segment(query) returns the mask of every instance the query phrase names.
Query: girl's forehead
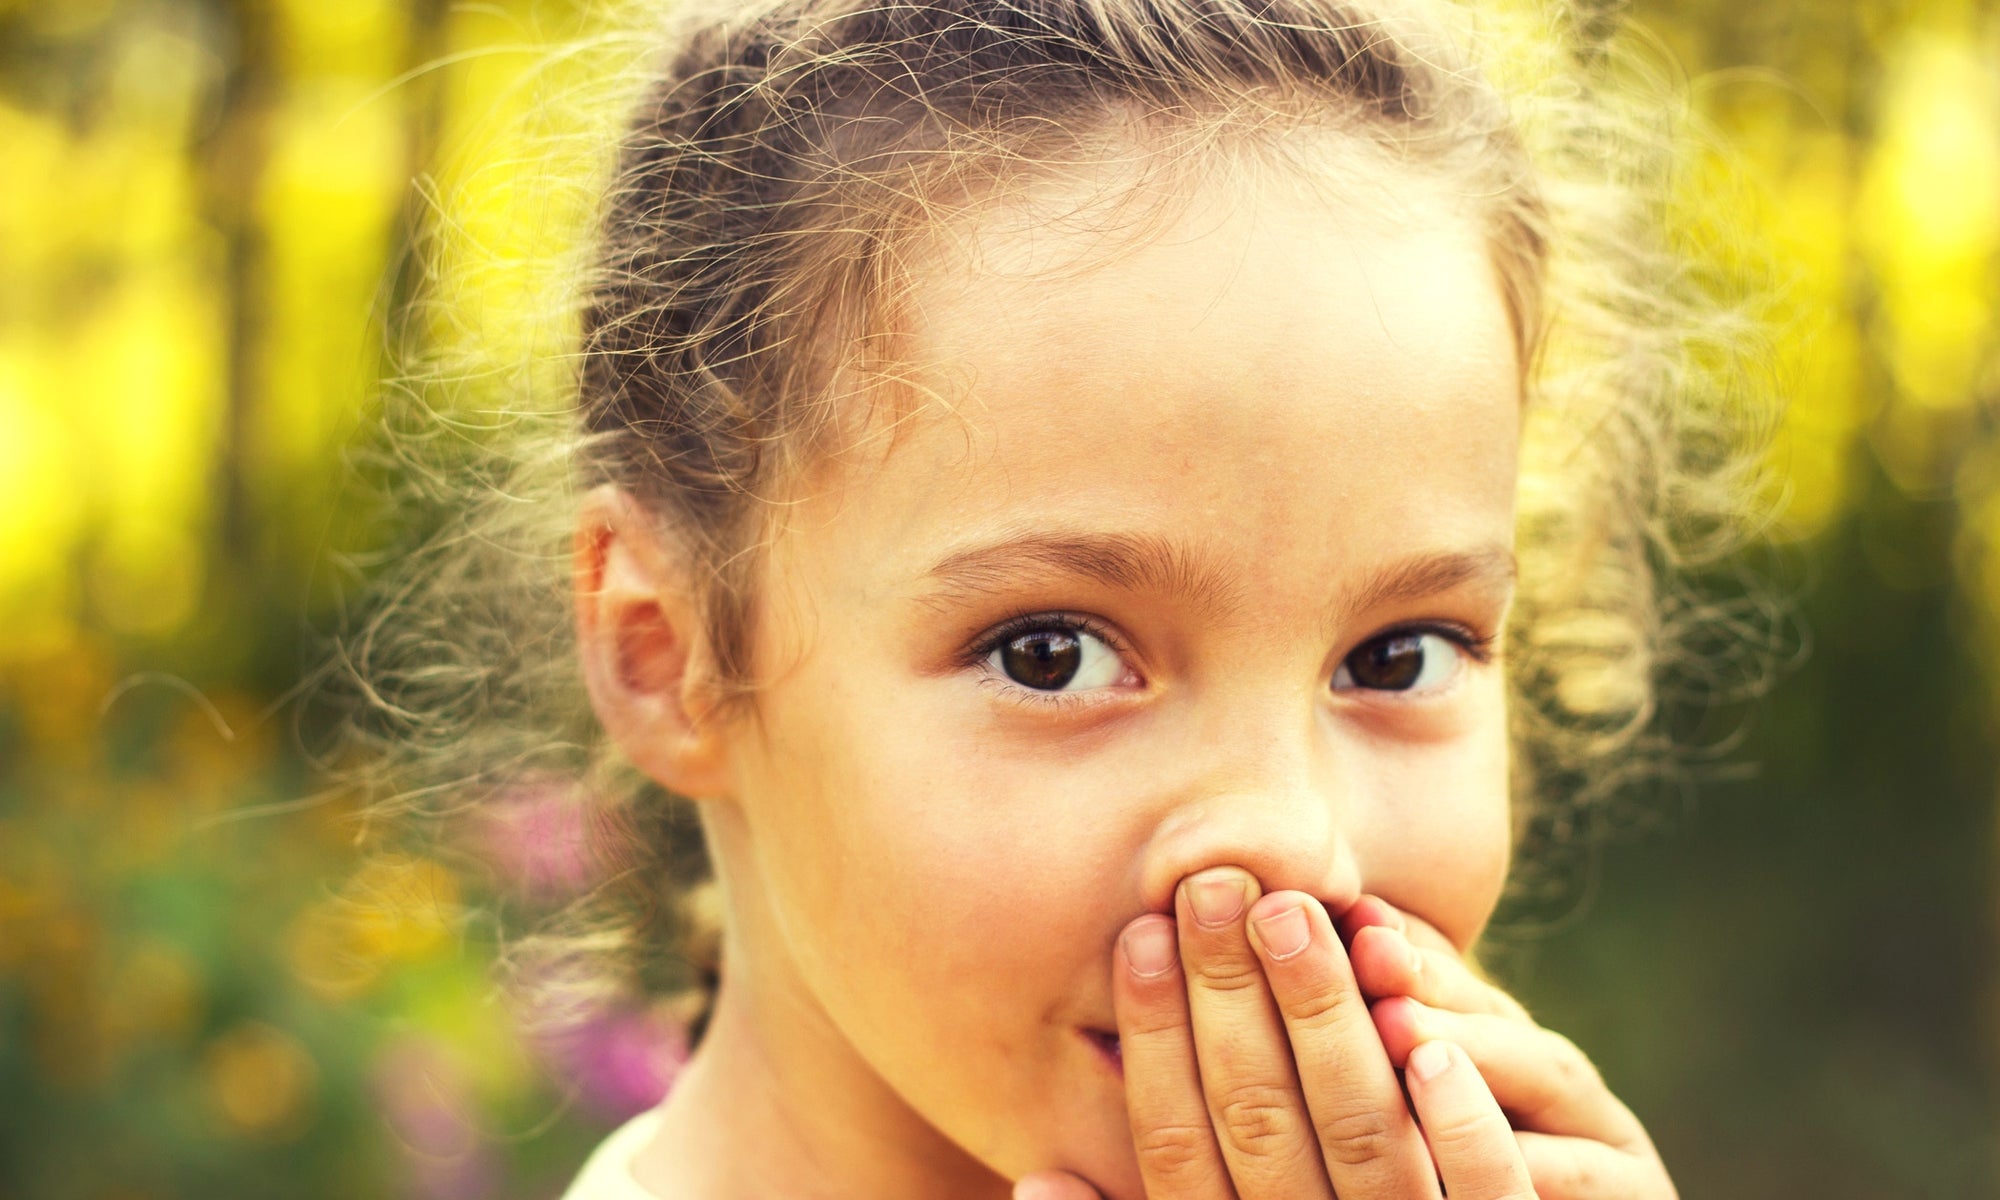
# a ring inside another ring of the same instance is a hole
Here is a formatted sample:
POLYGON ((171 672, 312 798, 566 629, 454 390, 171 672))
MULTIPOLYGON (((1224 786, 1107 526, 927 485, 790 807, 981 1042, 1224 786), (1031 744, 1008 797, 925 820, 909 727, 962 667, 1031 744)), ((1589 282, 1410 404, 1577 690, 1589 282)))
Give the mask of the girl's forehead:
POLYGON ((1012 213, 997 215, 977 257, 940 256, 914 272, 898 313, 904 377, 933 408, 973 421, 997 404, 1053 404, 1052 418, 1104 395, 1124 398, 1108 416, 1153 426, 1177 411, 1190 418, 1229 415, 1217 398, 1249 389, 1271 400, 1263 415, 1275 431, 1312 410, 1314 398, 1349 391, 1354 417, 1365 418, 1386 386, 1413 402, 1512 381, 1517 375, 1510 323, 1482 226, 1442 201, 1413 195, 1392 210, 1357 201, 1340 202, 1253 180, 1233 190, 1219 181, 1143 229, 1029 222, 1012 213))
POLYGON ((842 570, 862 563, 873 578, 919 579, 975 533, 1057 527, 1203 547, 1219 570, 1280 561, 1305 573, 1330 571, 1334 541, 1353 551, 1397 539, 1447 549, 1511 544, 1519 398, 1511 328, 1480 228, 1443 208, 1434 222, 1388 221, 1278 189, 1199 198, 1146 236, 1107 253, 1099 231, 997 223, 992 239, 1066 240, 1076 268, 1039 272, 941 259, 914 276, 906 308, 897 421, 795 514, 808 526, 836 527, 842 570))
MULTIPOLYGON (((1164 168, 1149 148, 1039 171, 1032 179, 942 211, 927 226, 900 234, 880 295, 872 297, 828 388, 833 425, 797 465, 794 480, 807 494, 825 494, 835 476, 869 471, 905 442, 911 431, 938 421, 967 423, 992 400, 993 367, 1009 377, 1075 367, 1082 352, 1138 350, 1148 336, 1173 330, 1176 307, 1189 331, 1216 338, 1215 305, 1257 296, 1256 286, 1229 288, 1247 265, 1267 268, 1264 290, 1321 290, 1344 285, 1339 270, 1318 270, 1329 256, 1364 261, 1379 246, 1425 244, 1428 259, 1380 263, 1365 288, 1407 287, 1413 270, 1474 305, 1498 294, 1481 211, 1437 179, 1391 164, 1378 147, 1347 133, 1306 128, 1274 152, 1268 144, 1241 154, 1216 149, 1183 155, 1164 168), (1271 248, 1277 231, 1278 263, 1253 263, 1254 250, 1271 248), (1291 279, 1275 278, 1273 267, 1297 267, 1291 279)), ((1314 310, 1290 302, 1250 318, 1264 325, 1310 320, 1314 310)), ((1512 361, 1519 358, 1512 343, 1492 348, 1512 361)))
POLYGON ((1242 138, 1177 153, 1136 141, 1124 152, 1035 170, 1025 179, 943 210, 913 231, 900 256, 904 268, 889 307, 1007 284, 1033 289, 1090 276, 1135 251, 1212 237, 1249 214, 1277 215, 1362 237, 1456 224, 1470 231, 1483 220, 1474 200, 1454 193, 1440 178, 1392 162, 1380 147, 1348 132, 1307 126, 1279 135, 1242 138))

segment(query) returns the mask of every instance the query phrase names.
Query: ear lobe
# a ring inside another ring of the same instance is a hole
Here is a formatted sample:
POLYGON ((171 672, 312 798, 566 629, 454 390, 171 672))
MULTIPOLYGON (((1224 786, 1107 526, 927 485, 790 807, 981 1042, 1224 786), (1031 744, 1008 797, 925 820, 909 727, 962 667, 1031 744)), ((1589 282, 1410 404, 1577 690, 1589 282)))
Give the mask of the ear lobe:
POLYGON ((670 790, 692 799, 716 797, 728 790, 723 730, 714 717, 714 662, 700 618, 690 564, 680 550, 655 534, 654 524, 626 492, 612 485, 602 485, 584 499, 574 540, 575 609, 581 666, 594 709, 610 735, 633 764, 670 790))

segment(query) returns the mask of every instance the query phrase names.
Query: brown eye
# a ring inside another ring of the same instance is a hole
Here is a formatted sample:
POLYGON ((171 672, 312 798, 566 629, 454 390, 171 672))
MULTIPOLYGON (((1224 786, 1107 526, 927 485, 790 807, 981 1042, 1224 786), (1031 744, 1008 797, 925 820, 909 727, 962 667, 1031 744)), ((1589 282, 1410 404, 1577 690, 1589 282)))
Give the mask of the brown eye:
POLYGON ((1110 642, 1110 634, 1099 634, 1074 617, 1055 615, 1025 618, 990 636, 982 655, 989 668, 1016 685, 1038 692, 1082 691, 1116 684, 1129 675, 1119 651, 1110 642))
POLYGON ((1361 645, 1344 660, 1333 680, 1335 690, 1355 688, 1390 692, 1433 691, 1449 685, 1462 667, 1465 651, 1447 636, 1428 632, 1404 632, 1382 636, 1361 645))
POLYGON ((1049 630, 1025 634, 1014 638, 999 648, 1000 665, 1009 678, 1024 686, 1040 690, 1059 690, 1075 676, 1083 660, 1081 641, 1073 632, 1059 630, 1049 630))

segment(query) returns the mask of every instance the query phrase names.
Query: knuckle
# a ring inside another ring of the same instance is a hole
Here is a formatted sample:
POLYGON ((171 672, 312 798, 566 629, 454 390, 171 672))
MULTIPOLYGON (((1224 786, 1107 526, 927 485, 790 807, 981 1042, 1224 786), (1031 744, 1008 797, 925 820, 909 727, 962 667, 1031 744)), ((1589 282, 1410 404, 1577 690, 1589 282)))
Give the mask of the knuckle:
POLYGON ((1350 1168, 1360 1167, 1389 1158, 1393 1150, 1395 1128, 1386 1113, 1371 1108, 1320 1121, 1317 1130, 1322 1149, 1330 1162, 1350 1168))
POLYGON ((1233 955, 1216 955, 1190 963, 1189 974, 1198 985, 1214 992, 1236 992, 1264 986, 1264 975, 1261 967, 1254 959, 1233 955))
POLYGON ((1216 1099, 1220 1128, 1232 1147, 1246 1156, 1268 1158, 1295 1154, 1302 1139, 1302 1120, 1289 1092, 1284 1089, 1262 1084, 1245 1084, 1233 1088, 1216 1099))
POLYGON ((1601 1088, 1601 1076, 1593 1063, 1575 1043, 1560 1033, 1545 1030, 1551 1050, 1550 1059, 1556 1089, 1560 1095, 1566 1096, 1601 1088))
POLYGON ((1331 981, 1320 981, 1283 996, 1280 1007, 1287 1020, 1299 1026, 1318 1027, 1339 1024, 1353 1017, 1361 1003, 1359 990, 1339 986, 1331 981))
POLYGON ((1189 1028, 1189 1018, 1183 998, 1175 996, 1160 996, 1132 1002, 1121 1002, 1116 1015, 1120 1035, 1126 1042, 1170 1040, 1185 1035, 1189 1028))
POLYGON ((1169 1005, 1156 1008, 1132 1010, 1120 1014, 1120 1038, 1128 1046, 1139 1043, 1172 1045, 1184 1036, 1189 1027, 1186 1015, 1169 1005))
POLYGON ((1598 1067, 1577 1043, 1553 1032, 1549 1035, 1556 1039, 1556 1071, 1570 1088, 1595 1088, 1605 1081, 1598 1073, 1598 1067))
POLYGON ((1554 1181, 1546 1183, 1536 1179, 1537 1191, 1548 1191, 1551 1196, 1584 1198, 1607 1194, 1607 1182, 1593 1164, 1583 1161, 1579 1156, 1572 1154, 1565 1157, 1554 1181))
POLYGON ((1169 1185, 1199 1181, 1210 1173, 1208 1161, 1211 1138, 1210 1131, 1199 1125, 1167 1124, 1147 1128, 1135 1136, 1134 1145, 1142 1170, 1150 1179, 1169 1185))
POLYGON ((1476 1161, 1482 1157, 1513 1149, 1514 1145, 1511 1128, 1500 1114, 1496 1111, 1479 1113, 1469 1116, 1447 1117, 1426 1126, 1433 1149, 1440 1159, 1450 1158, 1462 1161, 1476 1161))

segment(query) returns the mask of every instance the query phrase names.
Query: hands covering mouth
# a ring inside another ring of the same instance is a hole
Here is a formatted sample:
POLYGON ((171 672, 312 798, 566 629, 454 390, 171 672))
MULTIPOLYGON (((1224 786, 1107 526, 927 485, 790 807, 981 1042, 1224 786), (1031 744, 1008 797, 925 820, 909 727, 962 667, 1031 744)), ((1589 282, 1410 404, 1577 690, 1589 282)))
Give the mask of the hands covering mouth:
MULTIPOLYGON (((1671 1200, 1677 1194, 1644 1129, 1571 1042, 1537 1025, 1519 1003, 1479 976, 1441 934, 1376 897, 1362 897, 1335 921, 1320 901, 1300 891, 1263 894, 1257 880, 1238 868, 1214 868, 1181 881, 1172 918, 1150 913, 1127 925, 1114 957, 1113 988, 1118 1030, 1081 1030, 1124 1078, 1127 1109, 1146 1200, 1327 1200, 1353 1195, 1409 1200, 1671 1200)), ((1018 1181, 1014 1200, 1099 1200, 1099 1191, 1072 1174, 1043 1170, 1018 1181)))

